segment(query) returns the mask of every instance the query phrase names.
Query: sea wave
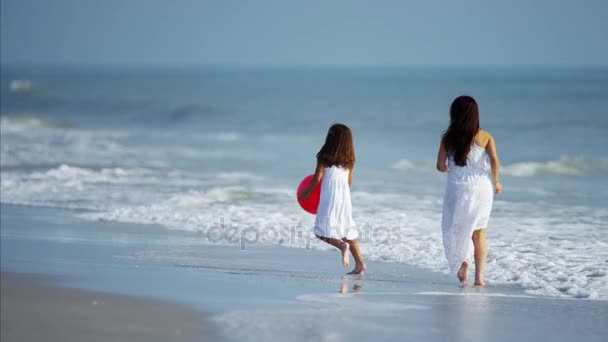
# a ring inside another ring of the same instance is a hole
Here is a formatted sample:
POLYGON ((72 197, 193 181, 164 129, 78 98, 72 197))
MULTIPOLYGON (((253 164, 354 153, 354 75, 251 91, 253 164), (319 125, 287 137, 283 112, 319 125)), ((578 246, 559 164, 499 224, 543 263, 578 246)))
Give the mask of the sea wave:
POLYGON ((406 159, 401 159, 396 162, 390 165, 389 168, 395 171, 401 172, 420 171, 430 171, 434 170, 434 165, 432 161, 413 161, 406 159))
MULTIPOLYGON (((153 174, 150 170, 142 169, 105 168, 98 170, 94 170, 62 164, 58 167, 42 172, 34 172, 28 175, 28 180, 33 181, 48 181, 52 180, 59 181, 76 181, 90 183, 122 183, 135 181, 138 183, 151 181, 147 178, 153 174)), ((157 181, 156 177, 151 179, 157 181)))
POLYGON ((126 141, 129 137, 129 132, 118 130, 90 130, 77 128, 70 125, 62 125, 52 121, 41 119, 32 116, 0 117, 0 138, 2 143, 0 147, 0 159, 3 167, 71 164, 84 165, 116 165, 118 161, 122 161, 121 165, 136 166, 136 152, 126 148, 126 141))
POLYGON ((205 177, 200 177, 174 170, 156 170, 141 168, 108 168, 94 169, 72 166, 65 164, 43 171, 22 172, 18 171, 2 171, 0 185, 1 203, 87 210, 110 210, 116 206, 133 205, 141 204, 151 200, 160 198, 167 193, 173 193, 178 189, 202 186, 209 182, 205 177))
MULTIPOLYGON (((581 176, 608 172, 608 158, 600 157, 594 158, 583 156, 569 156, 565 155, 556 160, 519 162, 511 164, 502 165, 500 171, 502 175, 514 177, 531 177, 547 175, 566 176, 581 176)), ((416 171, 435 171, 434 161, 413 161, 406 159, 401 159, 389 166, 391 170, 404 173, 416 171)))
POLYGON ((69 123, 63 123, 39 118, 33 115, 20 114, 0 117, 0 158, 2 167, 20 167, 57 166, 63 164, 83 166, 87 167, 98 166, 150 167, 171 168, 175 162, 191 163, 209 159, 223 159, 230 158, 244 160, 269 159, 268 155, 263 152, 242 151, 222 144, 210 146, 209 141, 224 143, 237 143, 244 139, 242 134, 230 131, 201 133, 188 140, 181 140, 177 132, 143 132, 118 129, 89 129, 81 128, 69 123), (155 136, 155 147, 151 149, 148 135, 155 136))
POLYGON ((546 175, 581 176, 596 173, 600 173, 608 171, 608 158, 594 158, 578 156, 563 156, 556 160, 542 161, 523 162, 507 165, 501 168, 501 172, 506 175, 516 177, 528 177, 546 175))
POLYGON ((21 132, 32 129, 63 128, 73 128, 73 125, 64 121, 60 122, 41 118, 29 113, 12 113, 7 116, 0 117, 0 127, 7 132, 21 132))
POLYGON ((23 79, 19 79, 17 80, 12 80, 9 84, 9 91, 12 93, 27 93, 31 92, 34 88, 34 84, 32 81, 23 79))

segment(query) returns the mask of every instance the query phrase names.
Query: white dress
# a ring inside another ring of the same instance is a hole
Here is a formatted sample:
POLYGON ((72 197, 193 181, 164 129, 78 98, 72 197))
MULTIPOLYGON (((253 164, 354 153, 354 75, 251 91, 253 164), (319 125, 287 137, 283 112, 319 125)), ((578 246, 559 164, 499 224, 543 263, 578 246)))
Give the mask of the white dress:
POLYGON ((468 156, 467 163, 464 167, 456 165, 452 157, 448 156, 448 164, 449 170, 443 204, 442 227, 443 243, 448 263, 452 272, 456 272, 465 260, 470 266, 473 253, 472 235, 475 229, 487 227, 493 202, 493 188, 490 176, 491 168, 489 158, 485 149, 473 143, 468 156))
POLYGON ((349 169, 337 166, 331 166, 324 169, 321 187, 320 199, 315 222, 314 233, 319 236, 339 239, 346 238, 350 240, 358 238, 358 232, 352 217, 352 208, 350 190, 348 182, 349 174, 349 169))

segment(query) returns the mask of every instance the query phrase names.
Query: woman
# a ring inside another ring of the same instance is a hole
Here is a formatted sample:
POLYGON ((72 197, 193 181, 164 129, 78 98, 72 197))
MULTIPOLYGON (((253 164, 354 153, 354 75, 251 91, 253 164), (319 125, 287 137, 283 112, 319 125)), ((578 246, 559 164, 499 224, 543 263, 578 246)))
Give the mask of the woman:
POLYGON ((484 286, 483 274, 487 252, 485 233, 493 203, 493 189, 496 194, 502 193, 502 186, 499 181, 499 162, 493 137, 487 132, 479 129, 479 113, 476 101, 470 96, 460 96, 453 101, 450 110, 450 125, 441 138, 437 160, 437 169, 441 172, 448 172, 447 184, 444 198, 442 222, 443 241, 446 255, 451 271, 455 271, 463 287, 468 280, 468 268, 471 261, 471 255, 474 249, 475 271, 475 285, 484 286))

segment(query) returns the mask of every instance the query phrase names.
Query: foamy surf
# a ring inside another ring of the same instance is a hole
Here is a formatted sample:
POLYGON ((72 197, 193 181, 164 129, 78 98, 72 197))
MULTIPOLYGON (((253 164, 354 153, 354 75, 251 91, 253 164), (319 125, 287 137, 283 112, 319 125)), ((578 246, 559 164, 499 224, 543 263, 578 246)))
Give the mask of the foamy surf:
MULTIPOLYGON (((580 176, 605 174, 608 170, 608 158, 565 155, 556 160, 540 161, 527 161, 501 165, 501 175, 509 177, 535 177, 547 175, 558 176, 580 176)), ((391 170, 402 173, 421 172, 436 172, 435 165, 432 161, 413 161, 406 159, 401 159, 389 166, 391 170)))
POLYGON ((28 80, 20 79, 22 80, 12 80, 9 85, 9 91, 13 93, 27 93, 33 90, 34 86, 34 84, 32 81, 28 80))
POLYGON ((502 168, 502 173, 508 176, 521 177, 529 177, 547 175, 582 176, 592 174, 603 174, 608 172, 608 158, 597 158, 569 156, 562 156, 560 159, 541 162, 524 162, 507 165, 502 168))
MULTIPOLYGON (((257 244, 280 244, 287 247, 310 248, 310 241, 314 241, 310 228, 314 216, 303 213, 295 204, 292 189, 272 186, 262 177, 246 174, 188 175, 180 172, 138 168, 104 168, 96 170, 64 165, 43 172, 2 171, 1 195, 3 203, 91 210, 78 215, 85 219, 162 225, 170 229, 195 232, 207 243, 247 248, 257 244)), ((513 203, 497 200, 488 233, 489 249, 487 279, 488 284, 521 284, 529 294, 575 298, 608 299, 608 268, 604 261, 608 259, 607 210, 546 204, 513 203)), ((361 230, 360 244, 364 255, 372 259, 393 262, 402 262, 441 272, 447 272, 443 252, 439 226, 441 211, 441 200, 430 196, 354 191, 352 196, 356 207, 355 218, 361 230)))

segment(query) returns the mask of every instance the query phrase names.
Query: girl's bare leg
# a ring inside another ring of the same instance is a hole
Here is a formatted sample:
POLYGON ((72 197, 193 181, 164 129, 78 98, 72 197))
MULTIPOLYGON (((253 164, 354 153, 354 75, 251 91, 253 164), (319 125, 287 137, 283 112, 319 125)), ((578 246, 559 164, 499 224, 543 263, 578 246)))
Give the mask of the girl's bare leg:
POLYGON ((483 279, 483 275, 485 267, 487 252, 487 243, 485 235, 485 228, 481 228, 474 231, 472 236, 474 247, 475 269, 475 286, 484 286, 485 284, 483 279))
POLYGON ((341 251, 342 255, 342 262, 344 267, 348 267, 349 265, 349 254, 350 245, 348 242, 340 240, 341 239, 330 238, 317 235, 316 235, 319 239, 337 248, 341 251))
POLYGON ((360 253, 360 250, 356 240, 350 240, 344 239, 344 241, 348 243, 350 246, 350 251, 352 255, 356 262, 355 267, 349 274, 361 274, 365 271, 366 267, 366 266, 360 253))

